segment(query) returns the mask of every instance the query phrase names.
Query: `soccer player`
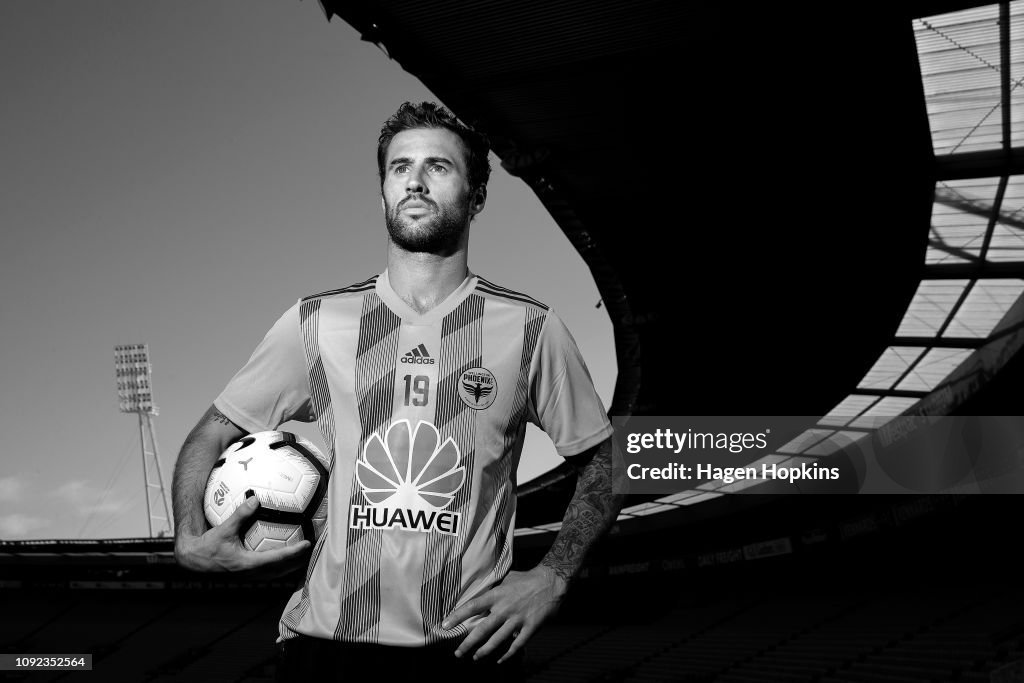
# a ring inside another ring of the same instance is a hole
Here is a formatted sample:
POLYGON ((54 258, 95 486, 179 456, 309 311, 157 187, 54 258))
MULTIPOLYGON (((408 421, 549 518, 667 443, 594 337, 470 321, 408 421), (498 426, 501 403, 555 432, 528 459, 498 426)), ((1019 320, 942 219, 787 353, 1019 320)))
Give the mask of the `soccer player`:
POLYGON ((173 474, 177 561, 197 571, 271 570, 281 572, 307 564, 304 585, 291 597, 280 620, 281 681, 346 669, 347 662, 373 662, 383 676, 433 674, 446 680, 512 680, 518 675, 523 645, 558 606, 589 549, 614 521, 622 500, 612 492, 612 430, 579 351, 562 321, 544 304, 471 273, 467 266, 469 226, 485 206, 489 168, 487 140, 439 105, 405 103, 383 126, 377 150, 387 237, 387 270, 363 282, 301 299, 280 318, 188 436, 173 474), (268 552, 252 552, 242 548, 237 534, 259 505, 252 498, 223 525, 208 530, 202 510, 203 489, 214 461, 230 442, 247 433, 273 429, 287 421, 317 420, 331 458, 328 523, 317 541, 268 552), (515 476, 528 421, 538 425, 551 437, 559 454, 578 466, 578 484, 554 544, 538 566, 526 572, 510 571, 516 496, 515 476))

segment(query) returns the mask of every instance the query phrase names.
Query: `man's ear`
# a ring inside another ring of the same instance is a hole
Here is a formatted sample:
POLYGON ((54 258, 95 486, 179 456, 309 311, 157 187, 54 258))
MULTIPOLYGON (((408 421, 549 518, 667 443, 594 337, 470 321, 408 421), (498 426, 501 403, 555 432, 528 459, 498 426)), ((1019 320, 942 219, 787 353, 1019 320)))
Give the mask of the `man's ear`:
POLYGON ((386 205, 385 200, 383 194, 382 194, 381 199, 381 203, 382 211, 386 216, 386 205))
POLYGON ((471 215, 475 215, 482 211, 486 202, 487 192, 485 184, 474 190, 470 205, 470 211, 471 215))

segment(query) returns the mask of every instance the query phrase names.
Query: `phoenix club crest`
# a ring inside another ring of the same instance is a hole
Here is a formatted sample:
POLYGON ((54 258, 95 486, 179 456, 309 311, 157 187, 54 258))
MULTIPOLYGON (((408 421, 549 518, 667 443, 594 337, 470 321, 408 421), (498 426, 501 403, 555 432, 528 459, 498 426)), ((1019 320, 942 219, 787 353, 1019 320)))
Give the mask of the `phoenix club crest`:
POLYGON ((458 384, 458 393, 463 402, 469 407, 476 410, 485 409, 492 405, 497 395, 497 383, 493 373, 482 367, 468 369, 460 376, 458 384))

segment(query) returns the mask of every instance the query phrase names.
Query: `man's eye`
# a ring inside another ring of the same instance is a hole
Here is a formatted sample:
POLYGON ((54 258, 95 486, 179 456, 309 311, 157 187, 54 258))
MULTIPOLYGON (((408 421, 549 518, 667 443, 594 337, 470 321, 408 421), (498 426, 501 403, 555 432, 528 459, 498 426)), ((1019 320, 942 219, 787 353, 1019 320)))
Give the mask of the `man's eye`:
POLYGON ((441 173, 439 174, 447 173, 448 169, 440 164, 435 164, 431 166, 431 170, 436 173, 441 173))
POLYGON ((394 167, 395 174, 396 173, 405 173, 408 169, 408 165, 399 165, 394 167))

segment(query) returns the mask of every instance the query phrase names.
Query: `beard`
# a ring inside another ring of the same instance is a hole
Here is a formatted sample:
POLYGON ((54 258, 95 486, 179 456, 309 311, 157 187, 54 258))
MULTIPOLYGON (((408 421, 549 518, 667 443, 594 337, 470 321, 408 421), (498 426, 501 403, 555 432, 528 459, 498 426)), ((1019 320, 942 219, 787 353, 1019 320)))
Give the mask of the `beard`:
POLYGON ((392 241, 405 251, 419 253, 451 253, 456 251, 468 226, 469 220, 469 211, 468 202, 454 202, 441 205, 420 196, 419 200, 430 205, 434 213, 427 219, 414 222, 400 216, 400 208, 406 199, 393 207, 386 207, 386 221, 387 229, 392 241))

